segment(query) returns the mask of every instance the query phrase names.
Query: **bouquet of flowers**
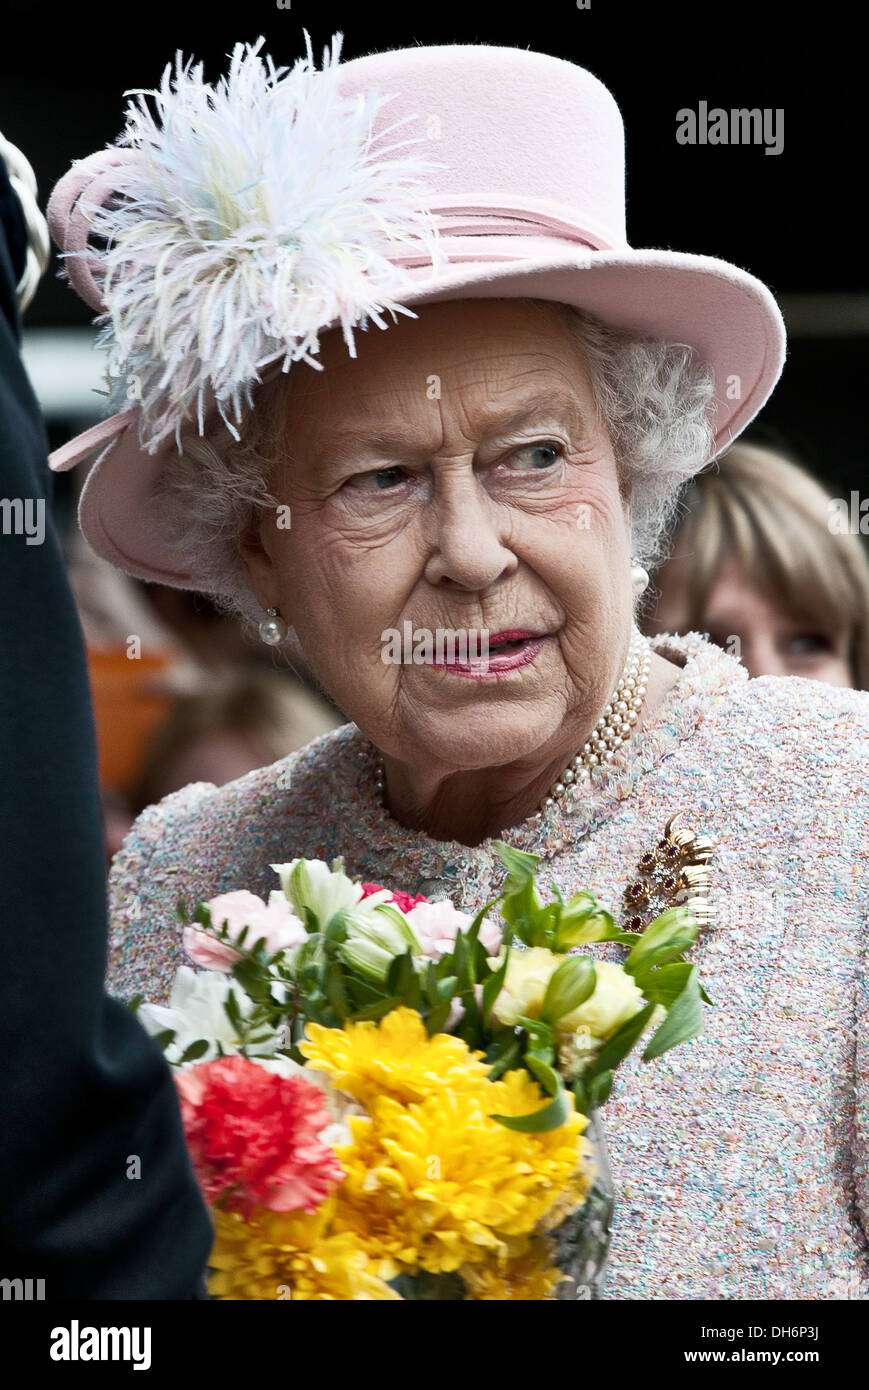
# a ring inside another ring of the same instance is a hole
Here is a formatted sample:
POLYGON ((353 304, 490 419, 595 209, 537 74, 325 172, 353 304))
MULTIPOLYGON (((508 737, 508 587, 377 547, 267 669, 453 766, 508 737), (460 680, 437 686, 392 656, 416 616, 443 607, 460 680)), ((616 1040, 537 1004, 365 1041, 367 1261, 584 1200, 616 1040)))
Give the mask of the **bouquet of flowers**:
POLYGON ((645 1034, 645 1061, 700 1033, 705 992, 685 955, 699 928, 691 909, 673 906, 638 933, 622 930, 587 890, 544 903, 534 878, 538 858, 497 842, 508 875, 502 890, 472 918, 443 902, 350 880, 341 861, 297 860, 273 867, 282 885, 265 901, 246 891, 226 893, 188 913, 179 902, 185 950, 199 970, 181 966, 167 1007, 131 1001, 174 1069, 192 1164, 215 1221, 208 1292, 217 1299, 548 1299, 592 1296, 605 1259, 612 1200, 597 1112, 610 1094, 615 1069, 645 1034), (629 948, 623 965, 577 953, 577 949, 608 940, 629 948))

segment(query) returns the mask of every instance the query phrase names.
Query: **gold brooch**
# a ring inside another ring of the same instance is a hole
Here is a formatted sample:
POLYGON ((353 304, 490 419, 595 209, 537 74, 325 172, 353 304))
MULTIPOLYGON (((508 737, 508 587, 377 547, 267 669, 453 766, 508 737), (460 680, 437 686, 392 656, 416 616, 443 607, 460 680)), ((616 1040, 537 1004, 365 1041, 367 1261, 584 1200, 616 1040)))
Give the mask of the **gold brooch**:
POLYGON ((629 884, 623 895, 625 918, 623 925, 627 931, 639 932, 664 911, 673 906, 687 906, 693 911, 701 928, 710 926, 715 918, 711 898, 711 871, 709 864, 715 849, 715 843, 709 836, 697 834, 680 825, 683 813, 678 812, 668 820, 663 835, 654 848, 643 855, 639 862, 637 879, 629 884))

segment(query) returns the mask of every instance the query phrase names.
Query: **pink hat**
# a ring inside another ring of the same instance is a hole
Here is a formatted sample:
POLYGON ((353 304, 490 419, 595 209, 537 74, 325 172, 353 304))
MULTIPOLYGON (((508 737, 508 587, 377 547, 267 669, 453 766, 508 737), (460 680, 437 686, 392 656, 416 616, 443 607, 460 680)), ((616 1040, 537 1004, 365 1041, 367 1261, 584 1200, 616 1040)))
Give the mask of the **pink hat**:
POLYGON ((129 108, 125 142, 76 163, 53 190, 48 221, 74 287, 102 316, 114 405, 132 404, 54 451, 49 462, 59 472, 95 456, 80 499, 80 524, 93 549, 127 572, 181 588, 204 587, 185 555, 161 542, 146 524, 146 497, 178 443, 223 421, 234 431, 255 384, 300 359, 317 366, 318 334, 341 325, 352 353, 352 328, 371 320, 386 328, 379 311, 454 299, 536 297, 576 306, 610 325, 693 346, 715 371, 713 458, 761 410, 780 374, 785 356, 785 325, 770 291, 749 273, 718 259, 666 250, 633 249, 626 243, 623 122, 614 98, 596 77, 571 62, 523 49, 458 45, 402 49, 339 63, 340 34, 317 73, 308 54, 287 75, 256 55, 263 41, 234 51, 229 77, 212 89, 178 60, 173 88, 167 69, 157 101, 164 127, 158 127, 142 101, 129 108))

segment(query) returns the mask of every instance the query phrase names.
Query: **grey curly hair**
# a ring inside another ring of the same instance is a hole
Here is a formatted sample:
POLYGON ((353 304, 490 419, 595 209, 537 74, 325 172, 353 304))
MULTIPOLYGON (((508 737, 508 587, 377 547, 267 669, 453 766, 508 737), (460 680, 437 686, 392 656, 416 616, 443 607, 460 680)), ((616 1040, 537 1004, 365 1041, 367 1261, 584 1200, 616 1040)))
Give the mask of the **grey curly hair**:
MULTIPOLYGON (((677 512, 680 488, 708 461, 715 447, 709 417, 714 391, 714 374, 692 347, 613 329, 590 314, 565 304, 535 299, 527 302, 559 314, 588 360, 600 417, 613 444, 623 495, 631 492, 632 552, 648 570, 662 560, 668 533, 677 512)), ((264 615, 249 589, 237 546, 238 537, 261 514, 279 505, 268 490, 280 456, 290 398, 284 374, 261 386, 239 442, 222 426, 207 438, 185 442, 185 453, 172 455, 151 498, 152 522, 162 540, 184 552, 203 579, 202 588, 222 610, 256 623, 264 615)))

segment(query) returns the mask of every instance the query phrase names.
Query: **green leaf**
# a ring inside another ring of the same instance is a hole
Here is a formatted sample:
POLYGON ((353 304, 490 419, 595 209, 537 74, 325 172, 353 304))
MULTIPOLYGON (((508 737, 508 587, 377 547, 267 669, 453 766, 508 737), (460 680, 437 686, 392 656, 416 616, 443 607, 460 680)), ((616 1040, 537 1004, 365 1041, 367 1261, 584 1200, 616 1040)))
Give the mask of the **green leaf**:
POLYGON ((204 1055, 209 1050, 209 1042, 205 1039, 200 1039, 190 1044, 185 1050, 179 1060, 179 1063, 184 1063, 195 1060, 204 1055))
POLYGON ((511 887, 521 886, 527 879, 533 876, 541 857, 514 848, 499 840, 493 840, 492 845, 499 857, 508 869, 511 887))
POLYGON ((489 1081, 496 1081, 505 1072, 514 1068, 521 1062, 521 1049, 519 1037, 515 1034, 512 1028, 506 1028, 498 1032, 486 1051, 486 1058, 492 1069, 489 1075, 489 1081))
MULTIPOLYGON (((641 987, 647 1000, 662 1005, 668 1009, 684 989, 693 966, 689 962, 679 961, 642 973, 643 983, 641 987)), ((635 975, 635 982, 640 985, 640 980, 635 975)))
POLYGON ((572 1089, 576 1112, 587 1115, 592 1107, 590 1103, 588 1093, 586 1087, 582 1078, 578 1078, 573 1084, 572 1089))
POLYGON ((306 1001, 304 1013, 306 1022, 310 1021, 321 1025, 325 1027, 332 1028, 336 1026, 335 1019, 331 1009, 327 1009, 322 1006, 322 996, 316 1000, 310 999, 306 1001))
POLYGON ((452 952, 453 962, 453 970, 457 977, 462 988, 470 987, 471 979, 469 968, 469 951, 467 939, 464 933, 459 932, 456 936, 452 952))
POLYGON ((487 978, 492 968, 489 963, 492 955, 478 938, 470 944, 469 949, 473 957, 474 967, 474 977, 477 983, 481 983, 487 978))
POLYGON ((435 1005, 438 1001, 438 995, 437 991, 439 981, 436 966, 434 960, 429 960, 426 967, 424 977, 424 987, 426 996, 430 1005, 435 1005))
POLYGON ((590 1110, 600 1108, 607 1100, 611 1093, 615 1073, 611 1070, 607 1070, 595 1075, 588 1088, 588 1102, 590 1110))
POLYGON ((233 968, 233 977, 249 997, 258 1004, 270 1004, 271 981, 256 962, 249 959, 243 959, 235 964, 233 968))
POLYGON ((409 948, 406 953, 393 958, 386 977, 386 989, 391 994, 400 995, 409 1008, 418 1008, 420 1003, 420 982, 414 966, 414 960, 409 948))
POLYGON ((556 928, 555 948, 559 953, 577 946, 603 941, 620 939, 621 931, 616 925, 615 920, 611 913, 601 908, 594 901, 592 906, 574 915, 569 916, 563 915, 556 928))
POLYGON ((500 894, 486 902, 483 906, 475 915, 470 926, 466 932, 462 933, 465 937, 469 947, 479 940, 479 932, 482 924, 491 908, 500 901, 500 894))
POLYGON ((393 956, 387 971, 384 983, 387 990, 394 993, 399 993, 399 982, 401 978, 402 970, 402 956, 393 956))
POLYGON ((369 1020, 377 1020, 404 1004, 404 999, 400 996, 392 995, 362 1009, 353 1016, 352 1021, 357 1022, 369 1020))
POLYGON ((626 971, 635 975, 640 967, 652 963, 661 964, 679 954, 695 941, 699 927, 696 917, 689 909, 682 906, 669 909, 661 914, 648 925, 631 951, 624 964, 626 971))
POLYGON ((553 949, 556 937, 556 928, 560 910, 558 902, 554 902, 541 907, 537 912, 530 929, 532 939, 531 945, 553 949))
POLYGON ((435 982, 435 996, 432 1002, 440 1003, 445 1001, 449 1003, 454 995, 458 982, 457 976, 452 975, 435 982))
POLYGON ((135 995, 132 999, 128 1001, 127 1006, 132 1013, 136 1013, 144 1000, 144 995, 140 993, 135 995))
POLYGON ((545 1047, 553 1045, 554 1039, 552 1030, 544 1020, 522 1017, 517 1018, 517 1024, 523 1028, 534 1044, 539 1044, 545 1047))
POLYGON ((462 1005, 464 1013, 460 1034, 471 1048, 478 1047, 480 1040, 480 1034, 482 1027, 482 1019, 473 984, 455 992, 462 1005))
POLYGON ((451 1008, 451 1000, 446 1000, 432 1007, 425 1020, 426 1028, 429 1037, 443 1030, 451 1008))
POLYGON ((345 977, 344 984, 345 990, 354 1010, 383 999, 387 992, 375 983, 355 974, 349 974, 345 977))
POLYGON ((154 1041, 160 1046, 163 1051, 173 1042, 176 1036, 176 1030, 172 1029, 165 1029, 153 1035, 154 1041))
POLYGON ((656 1007, 655 1003, 650 1003, 629 1018, 603 1046, 585 1071, 584 1078, 587 1087, 595 1076, 605 1071, 614 1070, 630 1052, 646 1027, 656 1007))
POLYGON ((502 988, 506 974, 511 951, 509 943, 504 950, 504 958, 500 965, 484 980, 482 996, 482 1015, 484 1020, 488 1019, 492 1009, 502 988))
POLYGON ((537 944, 535 937, 538 915, 544 907, 535 885, 534 872, 540 857, 517 850, 497 840, 492 844, 509 871, 506 885, 502 893, 501 914, 522 941, 529 945, 537 944))
POLYGON ((224 1001, 224 1010, 231 1024, 239 1031, 243 1023, 238 1003, 234 991, 230 988, 224 1001))
POLYGON ((335 912, 328 922, 323 934, 327 943, 339 944, 345 941, 349 935, 346 923, 347 911, 346 907, 335 912))
POLYGON ((540 1019, 553 1025, 584 1003, 595 992, 597 977, 594 960, 587 956, 568 956, 553 972, 549 979, 540 1011, 540 1019))
POLYGON ((697 1036, 702 1032, 703 1012, 696 964, 692 965, 683 988, 669 1009, 667 1016, 653 1035, 642 1056, 644 1062, 652 1060, 682 1042, 697 1036))
POLYGON ((563 1127, 571 1113, 566 1091, 563 1096, 557 1096, 536 1112, 520 1116, 510 1116, 493 1113, 488 1117, 508 1128, 523 1133, 540 1133, 563 1127))
POLYGON ((564 1089, 561 1075, 551 1067, 532 1055, 527 1055, 526 1064, 529 1070, 547 1094, 553 1096, 560 1094, 564 1089))
POLYGON ((672 961, 682 961, 684 951, 693 944, 694 937, 684 936, 673 936, 670 940, 661 942, 650 949, 641 957, 631 962, 631 956, 624 962, 624 967, 633 977, 636 984, 643 990, 643 981, 649 978, 654 970, 672 961))
POLYGON ((509 1129, 525 1133, 538 1133, 547 1132, 561 1127, 571 1115, 571 1102, 559 1074, 532 1054, 527 1054, 525 1060, 528 1068, 540 1083, 545 1092, 553 1097, 541 1110, 520 1116, 510 1116, 495 1114, 489 1116, 509 1129))
POLYGON ((344 987, 342 967, 338 961, 333 961, 327 970, 325 981, 325 994, 338 1019, 342 1022, 347 1018, 349 1007, 344 987))

